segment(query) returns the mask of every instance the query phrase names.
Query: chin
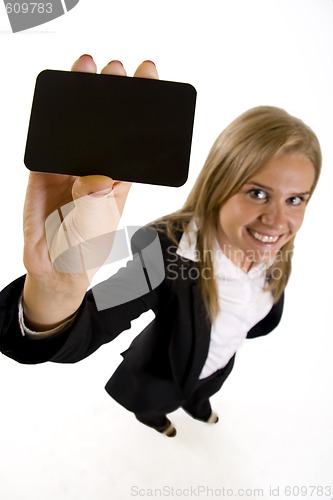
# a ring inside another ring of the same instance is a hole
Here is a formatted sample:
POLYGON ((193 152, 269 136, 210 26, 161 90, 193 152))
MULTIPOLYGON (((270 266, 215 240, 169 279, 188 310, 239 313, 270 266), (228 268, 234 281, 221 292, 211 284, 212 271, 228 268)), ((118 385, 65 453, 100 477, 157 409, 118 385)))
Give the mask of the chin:
POLYGON ((273 251, 271 250, 261 251, 257 249, 258 250, 250 250, 245 254, 247 255, 249 260, 257 264, 264 263, 262 264, 267 264, 272 263, 275 259, 279 249, 273 251))

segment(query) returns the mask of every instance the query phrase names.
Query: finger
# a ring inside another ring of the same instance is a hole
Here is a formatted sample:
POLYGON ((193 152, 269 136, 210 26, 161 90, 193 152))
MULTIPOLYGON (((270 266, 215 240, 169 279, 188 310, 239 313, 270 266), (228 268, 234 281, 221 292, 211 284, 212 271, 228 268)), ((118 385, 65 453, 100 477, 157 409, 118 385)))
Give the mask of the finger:
POLYGON ((82 72, 95 73, 97 72, 97 68, 96 64, 94 60, 91 55, 85 54, 84 54, 77 60, 76 60, 72 66, 71 70, 77 72, 82 72))
POLYGON ((112 60, 114 61, 110 61, 102 70, 101 73, 104 74, 116 75, 123 76, 127 76, 126 70, 121 62, 117 60, 112 60))
POLYGON ((158 79, 158 73, 155 64, 151 61, 148 60, 141 63, 134 74, 135 77, 158 79))

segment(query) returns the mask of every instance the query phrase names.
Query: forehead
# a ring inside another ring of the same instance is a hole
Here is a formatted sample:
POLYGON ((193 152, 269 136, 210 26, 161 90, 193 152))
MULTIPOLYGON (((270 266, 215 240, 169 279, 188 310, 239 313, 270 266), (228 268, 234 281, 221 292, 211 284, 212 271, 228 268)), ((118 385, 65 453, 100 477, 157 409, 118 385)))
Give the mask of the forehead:
POLYGON ((268 162, 255 174, 246 182, 262 183, 264 185, 273 189, 278 189, 279 187, 288 188, 292 191, 310 191, 315 179, 315 169, 311 161, 303 155, 287 153, 272 159, 268 162))

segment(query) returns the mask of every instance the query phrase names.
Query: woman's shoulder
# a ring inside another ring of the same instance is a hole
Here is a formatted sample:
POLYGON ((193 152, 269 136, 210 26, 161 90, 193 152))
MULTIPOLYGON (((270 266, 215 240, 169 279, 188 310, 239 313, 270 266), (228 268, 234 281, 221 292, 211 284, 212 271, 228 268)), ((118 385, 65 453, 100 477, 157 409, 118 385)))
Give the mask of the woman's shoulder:
POLYGON ((158 238, 163 248, 173 245, 177 246, 181 238, 183 231, 176 225, 171 226, 168 222, 168 220, 164 220, 160 221, 155 221, 151 222, 144 226, 138 228, 131 238, 131 244, 133 250, 137 249, 141 249, 145 248, 154 242, 158 238))

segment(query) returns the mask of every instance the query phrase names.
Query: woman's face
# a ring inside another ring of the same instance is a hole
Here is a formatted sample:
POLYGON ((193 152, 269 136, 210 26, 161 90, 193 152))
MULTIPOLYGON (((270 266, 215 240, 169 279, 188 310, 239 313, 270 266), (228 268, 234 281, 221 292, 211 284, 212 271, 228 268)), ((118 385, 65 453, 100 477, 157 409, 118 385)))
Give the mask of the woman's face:
POLYGON ((232 196, 222 207, 219 214, 219 231, 218 238, 221 249, 233 262, 247 272, 253 262, 270 262, 275 258, 278 251, 284 245, 296 234, 302 223, 307 203, 315 177, 315 171, 312 162, 307 158, 299 154, 285 154, 271 160, 247 182, 243 185, 239 192, 232 196))

